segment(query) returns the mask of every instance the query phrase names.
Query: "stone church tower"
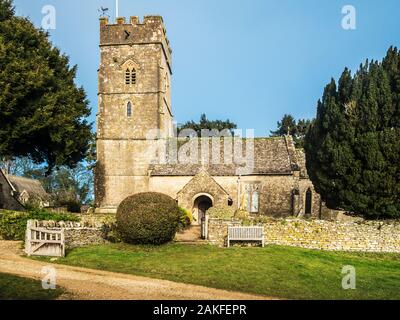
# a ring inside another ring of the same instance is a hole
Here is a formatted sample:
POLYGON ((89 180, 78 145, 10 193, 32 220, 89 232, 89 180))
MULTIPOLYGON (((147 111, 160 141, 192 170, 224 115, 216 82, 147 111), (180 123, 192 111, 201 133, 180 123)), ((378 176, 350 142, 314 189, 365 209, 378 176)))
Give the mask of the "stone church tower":
POLYGON ((95 185, 96 213, 115 213, 119 203, 127 197, 135 193, 148 191, 149 185, 149 167, 152 160, 148 155, 148 151, 161 140, 165 140, 173 135, 173 119, 171 105, 170 79, 172 74, 171 52, 162 17, 158 16, 146 16, 141 23, 137 17, 131 17, 128 23, 122 18, 117 18, 116 24, 110 24, 107 18, 100 18, 100 43, 99 94, 99 104, 97 118, 97 163, 95 173, 95 185))
POLYGON ((294 216, 318 217, 321 206, 320 198, 307 176, 304 153, 296 149, 291 136, 268 138, 241 138, 237 154, 246 155, 244 163, 232 156, 234 144, 231 139, 218 141, 215 153, 219 155, 219 160, 214 162, 210 157, 214 146, 206 139, 174 139, 173 120, 171 104, 171 51, 162 18, 158 16, 146 16, 141 23, 137 17, 131 17, 128 23, 124 18, 117 18, 116 23, 110 24, 107 18, 100 19, 100 35, 99 102, 97 118, 97 160, 95 172, 95 204, 97 213, 115 213, 120 203, 126 198, 134 194, 148 191, 163 193, 177 200, 178 205, 192 212, 195 225, 205 221, 208 209, 213 206, 244 210, 253 215, 265 215, 277 217, 294 216), (243 171, 248 165, 251 170, 243 171))

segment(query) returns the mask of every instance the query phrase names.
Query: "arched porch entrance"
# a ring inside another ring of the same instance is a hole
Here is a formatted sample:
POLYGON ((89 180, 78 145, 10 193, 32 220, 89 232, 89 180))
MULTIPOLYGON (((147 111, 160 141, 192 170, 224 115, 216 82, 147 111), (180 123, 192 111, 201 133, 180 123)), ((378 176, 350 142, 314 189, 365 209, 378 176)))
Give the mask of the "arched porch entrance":
POLYGON ((200 194, 202 195, 197 195, 194 200, 194 206, 193 204, 194 209, 193 211, 196 219, 197 224, 200 224, 202 219, 205 218, 207 210, 211 208, 213 205, 213 200, 211 196, 206 194, 200 194))
POLYGON ((207 234, 206 227, 206 218, 207 210, 209 210, 213 205, 213 199, 210 195, 206 194, 201 194, 194 197, 193 208, 194 208, 193 212, 196 220, 195 223, 201 226, 201 238, 206 238, 206 232, 207 234))

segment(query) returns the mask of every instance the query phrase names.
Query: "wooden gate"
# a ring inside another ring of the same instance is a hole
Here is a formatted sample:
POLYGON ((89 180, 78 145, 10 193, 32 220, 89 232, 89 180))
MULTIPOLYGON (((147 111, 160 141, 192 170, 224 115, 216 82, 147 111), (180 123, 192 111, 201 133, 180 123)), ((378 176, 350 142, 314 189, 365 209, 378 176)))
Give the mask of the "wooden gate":
POLYGON ((201 219, 201 239, 206 239, 206 218, 204 214, 201 219))
POLYGON ((25 251, 28 256, 34 255, 35 256, 42 256, 65 257, 65 242, 64 229, 51 229, 38 227, 38 221, 32 220, 28 220, 27 225, 25 247, 25 251))

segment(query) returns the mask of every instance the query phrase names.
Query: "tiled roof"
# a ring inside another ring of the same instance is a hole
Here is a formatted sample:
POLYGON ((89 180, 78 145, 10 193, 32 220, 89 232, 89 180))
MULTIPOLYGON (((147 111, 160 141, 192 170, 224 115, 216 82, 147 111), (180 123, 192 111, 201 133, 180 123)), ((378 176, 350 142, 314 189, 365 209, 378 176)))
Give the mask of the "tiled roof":
POLYGON ((18 193, 23 193, 21 192, 26 191, 29 195, 38 197, 44 200, 48 198, 49 196, 44 189, 40 181, 23 177, 8 175, 7 178, 18 193))
MULTIPOLYGON (((212 164, 212 159, 210 154, 208 162, 203 159, 203 162, 199 151, 198 161, 194 164, 169 164, 153 165, 151 173, 152 176, 193 176, 200 172, 203 167, 211 176, 231 176, 240 174, 245 175, 274 175, 291 174, 294 170, 298 170, 297 162, 294 150, 293 140, 289 137, 275 137, 273 138, 258 138, 254 139, 254 167, 249 172, 237 173, 245 167, 245 163, 233 164, 212 164)), ((245 156, 247 148, 252 148, 247 146, 246 139, 242 139, 243 156, 245 156)), ((224 156, 223 147, 224 143, 221 139, 220 156, 221 162, 223 162, 224 156)), ((210 144, 209 150, 211 150, 211 141, 210 144)))

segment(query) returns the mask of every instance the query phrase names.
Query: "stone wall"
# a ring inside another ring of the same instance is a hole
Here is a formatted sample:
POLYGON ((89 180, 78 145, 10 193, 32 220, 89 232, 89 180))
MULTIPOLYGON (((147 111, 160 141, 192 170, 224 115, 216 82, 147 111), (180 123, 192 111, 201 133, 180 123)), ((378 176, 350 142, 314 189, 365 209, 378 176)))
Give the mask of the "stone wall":
MULTIPOLYGON (((271 244, 278 245, 302 247, 302 248, 326 250, 339 251, 383 252, 400 252, 400 221, 368 221, 356 219, 352 221, 335 221, 313 220, 287 219, 271 220, 263 223, 265 232, 265 241, 266 245, 271 244)), ((232 220, 228 221, 224 220, 209 219, 209 233, 208 238, 210 243, 221 246, 225 244, 228 226, 236 226, 241 224, 241 221, 232 220)))
POLYGON ((208 221, 208 234, 207 238, 210 243, 218 246, 222 246, 226 245, 227 233, 228 227, 241 226, 242 222, 239 220, 234 220, 236 219, 229 220, 217 219, 209 218, 208 221))
POLYGON ((69 249, 90 245, 94 245, 103 244, 107 242, 104 238, 104 235, 101 227, 97 224, 91 225, 87 223, 71 222, 40 221, 38 220, 36 226, 40 228, 45 228, 49 230, 57 230, 64 229, 65 241, 66 248, 69 249))
POLYGON ((92 245, 96 245, 103 244, 107 242, 103 237, 103 233, 101 229, 95 228, 89 228, 86 227, 82 228, 69 228, 65 229, 65 236, 66 248, 68 249, 85 246, 92 245))

